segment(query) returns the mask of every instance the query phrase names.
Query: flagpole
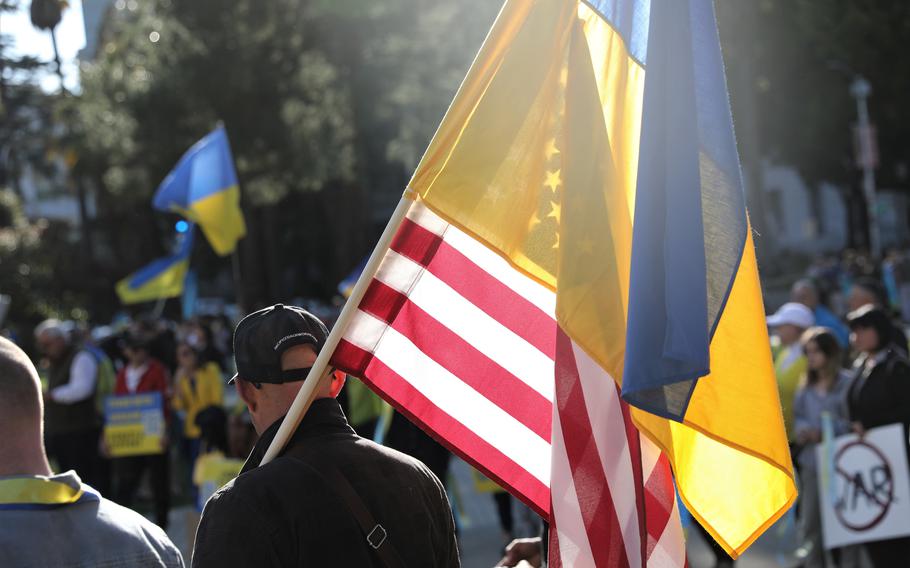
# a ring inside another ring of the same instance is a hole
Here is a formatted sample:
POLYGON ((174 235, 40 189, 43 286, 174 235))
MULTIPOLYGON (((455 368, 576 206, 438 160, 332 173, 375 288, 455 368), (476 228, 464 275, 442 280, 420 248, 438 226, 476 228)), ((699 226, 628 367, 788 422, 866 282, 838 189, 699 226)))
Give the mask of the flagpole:
POLYGON ((265 465, 274 459, 282 450, 314 400, 315 395, 330 375, 325 373, 329 361, 355 313, 386 252, 389 248, 392 240, 417 195, 408 187, 400 200, 360 276, 319 354, 274 438, 261 461, 260 465, 265 465))

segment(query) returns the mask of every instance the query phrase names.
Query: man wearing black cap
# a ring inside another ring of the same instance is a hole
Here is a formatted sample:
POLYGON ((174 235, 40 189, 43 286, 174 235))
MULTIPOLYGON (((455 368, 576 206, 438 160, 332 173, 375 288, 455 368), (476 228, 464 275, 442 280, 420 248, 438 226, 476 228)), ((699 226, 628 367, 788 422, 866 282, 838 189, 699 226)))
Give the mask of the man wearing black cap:
POLYGON ((326 328, 315 316, 300 308, 278 304, 246 316, 235 329, 234 344, 237 375, 231 380, 248 408, 260 438, 238 477, 217 492, 206 504, 196 537, 192 566, 459 566, 452 514, 442 484, 420 461, 357 436, 349 426, 335 398, 344 384, 345 376, 336 370, 316 394, 316 399, 279 457, 264 466, 258 466, 328 336, 326 328))

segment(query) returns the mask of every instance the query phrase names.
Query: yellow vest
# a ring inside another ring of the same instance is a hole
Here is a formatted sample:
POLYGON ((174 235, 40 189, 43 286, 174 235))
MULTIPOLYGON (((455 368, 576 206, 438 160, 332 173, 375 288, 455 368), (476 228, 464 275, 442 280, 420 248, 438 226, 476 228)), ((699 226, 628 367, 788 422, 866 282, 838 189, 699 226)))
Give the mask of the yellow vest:
POLYGON ((774 360, 775 371, 788 440, 793 441, 793 407, 795 395, 800 382, 808 367, 807 358, 801 352, 796 358, 791 355, 792 349, 801 350, 797 344, 792 346, 782 346, 774 360))
POLYGON ((217 363, 210 362, 203 367, 197 370, 192 378, 183 374, 178 378, 175 395, 172 401, 174 409, 185 411, 184 434, 187 438, 197 438, 201 435, 201 431, 195 423, 196 416, 202 410, 210 406, 219 406, 223 404, 223 378, 217 363))

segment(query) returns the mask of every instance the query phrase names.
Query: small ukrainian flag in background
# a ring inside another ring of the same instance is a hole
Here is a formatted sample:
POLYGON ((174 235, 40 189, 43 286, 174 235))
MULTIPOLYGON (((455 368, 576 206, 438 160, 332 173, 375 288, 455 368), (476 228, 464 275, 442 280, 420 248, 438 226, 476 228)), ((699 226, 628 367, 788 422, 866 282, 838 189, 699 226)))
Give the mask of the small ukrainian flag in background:
POLYGON ((189 229, 181 238, 178 250, 175 254, 157 259, 117 283, 116 291, 123 304, 131 304, 179 296, 183 291, 192 251, 194 228, 191 224, 189 229))
POLYGON ((218 126, 215 130, 203 138, 184 154, 176 166, 161 183, 153 199, 155 209, 166 211, 175 211, 200 227, 214 250, 221 256, 229 254, 236 248, 236 244, 246 233, 245 221, 240 208, 239 185, 226 133, 222 126, 218 126))

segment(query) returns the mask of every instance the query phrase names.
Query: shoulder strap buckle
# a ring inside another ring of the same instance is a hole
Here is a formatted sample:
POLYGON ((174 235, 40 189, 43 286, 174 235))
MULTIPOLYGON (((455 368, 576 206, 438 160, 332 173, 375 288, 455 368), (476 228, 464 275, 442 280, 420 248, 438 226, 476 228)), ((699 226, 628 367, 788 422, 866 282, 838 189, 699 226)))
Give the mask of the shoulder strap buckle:
POLYGON ((387 536, 387 532, 381 524, 376 524, 366 538, 371 547, 378 550, 381 545, 386 541, 387 536))

